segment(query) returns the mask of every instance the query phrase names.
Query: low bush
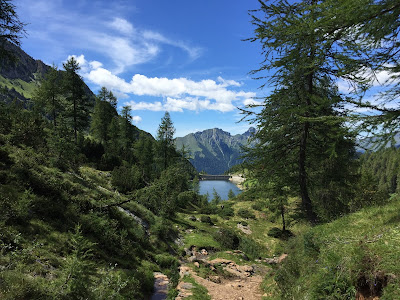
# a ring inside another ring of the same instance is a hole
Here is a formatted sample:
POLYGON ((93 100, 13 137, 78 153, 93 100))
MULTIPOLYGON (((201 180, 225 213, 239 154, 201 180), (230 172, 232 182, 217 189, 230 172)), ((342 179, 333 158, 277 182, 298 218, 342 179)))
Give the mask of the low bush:
POLYGON ((255 241, 249 238, 242 236, 239 243, 238 249, 242 251, 249 257, 253 259, 262 257, 265 255, 263 255, 265 251, 264 247, 259 244, 255 241))
POLYGON ((288 230, 281 230, 281 229, 276 227, 272 227, 268 232, 267 235, 271 237, 277 238, 286 239, 292 236, 293 236, 292 232, 288 230))
POLYGON ((265 204, 260 201, 258 201, 253 204, 252 205, 252 209, 259 211, 261 211, 265 208, 265 204))
POLYGON ((208 203, 208 204, 204 206, 199 209, 199 213, 204 214, 216 214, 218 211, 218 207, 214 205, 212 205, 208 203))
POLYGON ((238 248, 240 241, 239 236, 231 229, 226 228, 222 228, 215 233, 214 232, 213 238, 225 249, 238 249, 238 248))
POLYGON ((169 269, 178 266, 179 264, 178 260, 174 257, 168 254, 158 254, 153 258, 155 258, 155 262, 162 268, 165 269, 169 269))
POLYGON ((201 216, 200 219, 201 222, 206 223, 212 225, 213 223, 210 217, 208 216, 201 216))
POLYGON ((243 218, 250 219, 256 219, 255 214, 250 211, 246 209, 242 208, 238 210, 237 215, 243 218))
POLYGON ((245 221, 241 221, 237 224, 241 224, 243 226, 248 226, 248 223, 245 221))
POLYGON ((234 212, 233 208, 229 207, 223 207, 225 208, 220 208, 222 209, 218 211, 218 215, 223 218, 226 219, 230 217, 234 216, 234 212))

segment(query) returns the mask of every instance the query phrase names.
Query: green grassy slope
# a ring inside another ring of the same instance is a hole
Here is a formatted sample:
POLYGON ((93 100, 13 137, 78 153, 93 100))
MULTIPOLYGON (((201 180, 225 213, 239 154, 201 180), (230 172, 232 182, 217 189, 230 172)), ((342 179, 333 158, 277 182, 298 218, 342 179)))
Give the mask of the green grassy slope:
POLYGON ((400 299, 400 197, 394 196, 387 205, 368 208, 341 218, 333 222, 305 230, 286 244, 286 250, 289 256, 282 266, 278 267, 274 279, 280 289, 272 289, 277 299, 281 297, 285 299, 353 299, 357 297, 381 297, 381 299, 400 299))
POLYGON ((26 82, 20 79, 12 79, 4 78, 1 74, 0 77, 0 86, 5 87, 8 89, 12 89, 13 88, 20 94, 24 97, 28 99, 32 98, 33 93, 38 86, 38 84, 36 81, 26 82))

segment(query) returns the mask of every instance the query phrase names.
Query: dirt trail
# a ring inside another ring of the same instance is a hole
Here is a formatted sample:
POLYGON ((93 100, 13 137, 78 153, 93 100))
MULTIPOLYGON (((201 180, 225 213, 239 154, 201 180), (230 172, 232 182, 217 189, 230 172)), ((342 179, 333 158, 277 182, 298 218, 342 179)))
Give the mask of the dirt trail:
POLYGON ((197 276, 193 270, 185 266, 181 268, 181 273, 188 272, 195 279, 197 283, 203 286, 207 289, 212 300, 258 300, 262 299, 262 292, 260 289, 260 285, 263 279, 262 276, 256 275, 247 278, 233 279, 229 280, 224 278, 221 283, 215 283, 209 280, 197 276))

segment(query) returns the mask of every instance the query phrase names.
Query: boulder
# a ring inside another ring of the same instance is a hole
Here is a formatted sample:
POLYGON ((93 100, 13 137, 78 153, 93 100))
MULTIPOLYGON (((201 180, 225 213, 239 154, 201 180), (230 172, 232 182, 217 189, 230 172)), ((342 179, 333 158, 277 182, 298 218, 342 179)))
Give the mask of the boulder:
POLYGON ((221 278, 218 276, 209 276, 208 279, 212 282, 219 284, 221 283, 221 278))

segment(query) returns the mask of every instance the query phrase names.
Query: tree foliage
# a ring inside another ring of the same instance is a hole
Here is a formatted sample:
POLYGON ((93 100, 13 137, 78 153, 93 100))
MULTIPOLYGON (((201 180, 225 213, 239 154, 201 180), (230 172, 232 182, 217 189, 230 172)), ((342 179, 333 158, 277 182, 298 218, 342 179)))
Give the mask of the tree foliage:
POLYGON ((106 144, 109 139, 109 127, 113 119, 117 117, 117 113, 115 105, 116 101, 115 95, 114 97, 111 91, 109 91, 104 87, 102 87, 97 97, 92 116, 91 127, 91 131, 94 137, 103 143, 106 144))
POLYGON ((63 64, 65 72, 65 77, 63 81, 64 85, 64 91, 66 95, 66 115, 70 120, 73 130, 75 143, 77 143, 78 131, 87 128, 89 121, 89 113, 90 103, 84 89, 84 83, 81 77, 77 73, 80 69, 79 64, 73 56, 67 62, 63 64))
MULTIPOLYGON (((289 3, 285 1, 260 1, 262 18, 257 16, 257 11, 253 15, 253 24, 256 28, 255 37, 249 40, 261 43, 265 60, 261 63, 261 67, 251 73, 257 74, 266 70, 274 72, 267 82, 274 87, 274 91, 265 99, 261 112, 244 112, 253 117, 252 121, 259 125, 255 135, 258 145, 252 149, 248 149, 248 156, 253 164, 258 178, 265 184, 273 181, 279 190, 289 186, 291 192, 301 197, 303 209, 309 221, 315 223, 317 219, 317 206, 323 207, 316 195, 323 190, 336 202, 333 189, 340 186, 342 182, 350 179, 351 165, 345 165, 342 178, 333 176, 334 169, 343 166, 343 160, 350 161, 354 153, 354 147, 349 134, 337 109, 343 102, 332 79, 339 70, 330 67, 330 53, 333 42, 323 38, 325 34, 316 30, 322 12, 317 5, 317 1, 303 1, 299 3, 289 3), (325 170, 324 183, 318 182, 320 178, 319 170, 325 170), (327 170, 327 164, 333 167, 327 170)), ((340 210, 347 210, 343 205, 340 210)))
POLYGON ((57 127, 57 119, 64 116, 65 108, 64 96, 62 88, 62 80, 61 75, 56 66, 53 65, 45 75, 45 79, 41 81, 41 84, 35 92, 33 99, 37 109, 41 108, 43 110, 43 114, 47 116, 52 119, 54 127, 57 127))
POLYGON ((172 160, 176 155, 174 140, 175 129, 171 120, 169 112, 165 112, 160 124, 157 132, 158 150, 162 161, 163 169, 165 169, 171 164, 172 160))
POLYGON ((15 60, 15 56, 6 48, 6 44, 9 43, 19 46, 21 38, 25 35, 25 31, 24 27, 27 25, 21 22, 16 11, 16 8, 12 0, 2 0, 0 3, 0 58, 7 60, 15 60))

